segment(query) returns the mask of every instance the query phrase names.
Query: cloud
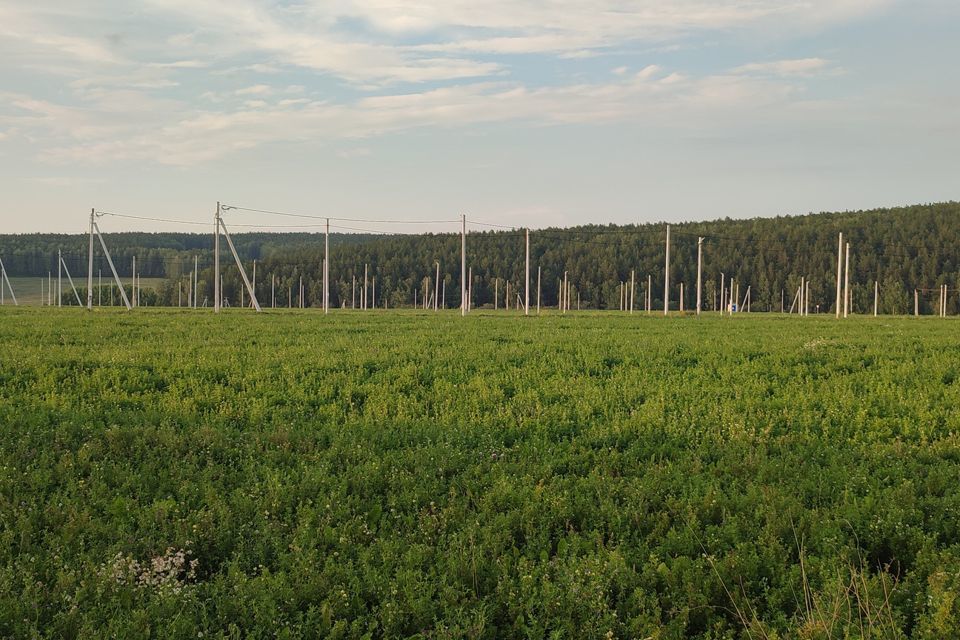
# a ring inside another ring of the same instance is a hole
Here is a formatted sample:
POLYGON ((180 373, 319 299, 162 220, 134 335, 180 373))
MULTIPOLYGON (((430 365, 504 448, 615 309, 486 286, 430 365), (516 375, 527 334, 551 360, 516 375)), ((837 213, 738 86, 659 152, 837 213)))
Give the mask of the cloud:
POLYGON ((365 147, 357 147, 339 151, 337 155, 342 158, 347 159, 366 157, 370 156, 372 153, 370 149, 365 147))
MULTIPOLYGON (((891 0, 676 0, 666 3, 659 0, 598 0, 588 3, 565 0, 424 0, 414 3, 391 0, 297 0, 281 3, 264 0, 145 0, 136 15, 121 10, 119 0, 93 0, 82 9, 65 2, 0 7, 0 55, 62 75, 85 76, 77 71, 84 65, 100 65, 99 72, 126 74, 146 68, 173 73, 202 69, 218 75, 276 74, 296 69, 322 73, 364 89, 498 77, 508 74, 513 63, 507 57, 538 55, 562 60, 587 58, 638 45, 659 48, 675 46, 681 38, 701 38, 706 34, 767 32, 783 24, 795 31, 851 19, 885 7, 891 0)), ((176 77, 150 88, 173 87, 176 77)))
POLYGON ((102 178, 97 178, 73 176, 45 176, 41 177, 26 177, 21 179, 24 181, 45 186, 61 188, 72 188, 105 183, 107 181, 102 178))
POLYGON ((108 65, 118 64, 122 59, 100 39, 79 35, 62 23, 58 28, 51 23, 63 22, 63 15, 53 10, 54 20, 50 20, 49 11, 41 13, 37 8, 26 5, 18 6, 9 3, 0 7, 0 43, 5 43, 0 50, 11 49, 17 52, 18 63, 22 66, 42 66, 52 69, 59 65, 68 66, 85 63, 108 65))
POLYGON ((209 63, 204 61, 196 60, 180 60, 175 62, 163 63, 150 63, 150 66, 159 68, 178 69, 196 69, 208 67, 209 63))
POLYGON ((457 127, 521 121, 537 125, 625 121, 697 126, 732 106, 753 107, 797 96, 804 79, 833 69, 823 58, 752 62, 715 76, 668 70, 649 64, 651 54, 706 35, 765 33, 775 24, 797 30, 849 19, 883 8, 889 0, 639 0, 596 0, 586 3, 563 0, 419 0, 416 4, 399 0, 293 0, 281 3, 264 0, 144 0, 137 13, 118 11, 119 0, 92 0, 82 5, 60 2, 0 6, 0 69, 39 69, 51 75, 36 84, 61 87, 56 94, 23 85, 0 95, 0 129, 16 129, 43 160, 61 162, 136 160, 188 166, 273 142, 360 138, 423 127, 457 127), (567 70, 587 66, 562 61, 630 50, 645 52, 592 83, 567 70), (559 72, 547 82, 519 81, 511 74, 524 55, 553 60, 559 72))
POLYGON ((786 77, 792 76, 807 77, 815 75, 828 69, 830 65, 830 61, 820 58, 806 58, 802 59, 793 59, 753 63, 742 65, 733 69, 731 73, 741 74, 768 75, 786 77))
POLYGON ((279 67, 303 68, 327 73, 361 86, 483 78, 503 73, 507 67, 501 62, 476 56, 551 55, 561 59, 584 58, 636 43, 669 46, 669 40, 715 32, 756 29, 766 31, 777 25, 788 25, 795 32, 853 18, 885 7, 891 0, 713 0, 675 0, 666 4, 660 0, 572 2, 565 0, 493 0, 478 3, 470 0, 424 0, 414 3, 391 0, 308 0, 280 5, 254 0, 153 0, 147 4, 157 16, 181 22, 195 47, 204 42, 211 54, 230 57, 257 55, 267 73, 279 67))
POLYGON ((341 102, 300 99, 272 99, 270 95, 213 110, 171 109, 164 122, 144 127, 118 122, 96 131, 84 129, 90 111, 45 104, 29 106, 33 111, 44 114, 63 109, 58 121, 70 125, 52 125, 49 119, 20 120, 19 126, 32 125, 34 136, 51 138, 40 157, 51 162, 111 162, 135 160, 185 166, 194 165, 269 143, 366 138, 419 128, 451 128, 527 121, 531 126, 590 125, 618 122, 633 122, 660 128, 698 127, 708 120, 712 125, 727 116, 742 116, 745 109, 758 109, 793 98, 796 89, 791 85, 745 75, 689 77, 650 65, 636 74, 622 76, 613 82, 532 88, 515 82, 470 83, 415 92, 398 92, 341 102))
POLYGON ((270 86, 263 84, 258 84, 234 91, 236 95, 266 95, 274 92, 270 86))

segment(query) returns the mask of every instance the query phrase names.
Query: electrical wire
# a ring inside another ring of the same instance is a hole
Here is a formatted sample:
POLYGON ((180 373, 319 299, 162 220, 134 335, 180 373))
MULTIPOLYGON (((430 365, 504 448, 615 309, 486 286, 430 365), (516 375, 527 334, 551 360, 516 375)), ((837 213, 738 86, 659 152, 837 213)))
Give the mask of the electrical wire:
POLYGON ((389 224, 437 224, 458 223, 462 221, 458 220, 412 220, 348 218, 303 214, 270 210, 252 208, 233 205, 222 204, 220 208, 224 211, 233 210, 260 213, 268 215, 309 219, 326 220, 345 222, 359 222, 389 224))
POLYGON ((169 223, 203 226, 208 226, 210 223, 194 221, 168 219, 151 217, 139 216, 111 212, 99 211, 95 211, 95 215, 98 217, 103 216, 108 216, 131 219, 169 223))

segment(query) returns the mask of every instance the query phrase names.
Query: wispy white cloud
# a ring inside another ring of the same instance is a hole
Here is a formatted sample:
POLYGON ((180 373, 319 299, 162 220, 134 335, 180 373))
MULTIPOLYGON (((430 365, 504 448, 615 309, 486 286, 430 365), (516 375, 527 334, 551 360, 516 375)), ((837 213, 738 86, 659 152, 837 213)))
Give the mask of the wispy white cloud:
POLYGON ((105 179, 99 178, 72 176, 35 176, 21 178, 26 182, 50 187, 63 188, 74 188, 80 186, 86 186, 105 183, 105 179))
POLYGON ((265 0, 145 0, 136 22, 123 19, 116 0, 97 0, 84 12, 69 4, 0 6, 0 54, 62 73, 76 72, 80 64, 101 65, 100 73, 129 74, 133 69, 181 72, 200 69, 225 75, 274 74, 287 69, 308 69, 364 87, 488 78, 509 73, 511 55, 548 55, 563 59, 585 58, 641 43, 668 48, 676 38, 741 30, 768 30, 772 25, 789 24, 794 29, 851 19, 889 4, 891 0, 678 0, 666 3, 659 0, 598 0, 588 3, 565 0, 424 0, 414 3, 391 0, 308 0, 279 4, 265 0), (144 22, 156 25, 146 30, 144 22))
POLYGON ((69 10, 62 12, 33 5, 0 4, 0 52, 16 52, 19 64, 52 68, 61 65, 65 66, 94 63, 102 65, 116 65, 123 59, 102 40, 69 29, 67 23, 71 15, 69 10))
POLYGON ((420 0, 417 4, 399 0, 303 0, 280 4, 266 0, 145 0, 136 21, 114 16, 119 0, 93 0, 88 11, 71 4, 0 6, 0 53, 6 60, 27 59, 69 78, 63 95, 37 97, 27 88, 0 95, 0 127, 15 128, 30 138, 39 157, 59 162, 127 160, 189 165, 272 142, 364 137, 420 127, 456 127, 511 121, 545 124, 650 121, 666 126, 707 120, 730 106, 755 106, 797 95, 806 79, 833 69, 829 61, 816 57, 745 64, 717 76, 665 70, 656 65, 620 65, 602 80, 587 82, 574 75, 542 86, 510 77, 517 56, 539 55, 558 60, 589 57, 638 43, 664 50, 677 38, 788 23, 795 29, 847 19, 884 7, 889 0, 658 0, 576 2, 572 0, 420 0), (318 100, 316 87, 307 85, 318 76, 339 87, 318 100))
POLYGON ((262 84, 257 84, 234 91, 236 95, 266 95, 272 93, 273 89, 268 85, 262 84))
POLYGON ((806 58, 802 59, 781 60, 766 62, 758 62, 742 65, 733 69, 732 73, 743 74, 771 75, 787 77, 791 76, 808 77, 824 72, 830 65, 830 61, 820 58, 806 58))
MULTIPOLYGON (((363 85, 374 83, 415 83, 483 77, 501 73, 506 69, 500 62, 474 59, 478 56, 554 55, 562 59, 589 57, 631 43, 645 42, 667 46, 668 39, 736 29, 767 29, 776 24, 788 24, 795 30, 846 20, 886 6, 892 0, 678 0, 639 0, 625 5, 621 0, 597 0, 587 3, 564 0, 494 0, 479 3, 468 0, 424 0, 414 3, 391 0, 348 0, 332 3, 325 0, 308 0, 281 7, 255 0, 153 0, 150 6, 159 16, 173 16, 194 34, 202 33, 211 50, 224 54, 254 53, 265 58, 260 64, 267 73, 278 65, 313 69, 363 85), (364 29, 349 31, 344 24, 366 25, 364 29)), ((192 45, 201 46, 192 34, 192 45)))
POLYGON ((177 69, 199 69, 208 67, 210 63, 199 60, 179 60, 174 62, 161 63, 155 62, 148 65, 149 66, 160 68, 177 69))
POLYGON ((366 147, 353 147, 355 148, 344 149, 338 152, 338 156, 345 159, 361 158, 370 156, 372 153, 370 149, 366 147))
POLYGON ((120 122, 90 130, 90 110, 31 102, 19 96, 13 101, 30 114, 10 124, 31 127, 34 136, 49 138, 41 157, 52 162, 102 162, 140 160, 175 165, 192 165, 272 142, 361 138, 424 127, 456 127, 521 121, 540 126, 580 123, 638 122, 659 127, 696 126, 706 120, 789 100, 798 90, 790 84, 744 75, 689 77, 650 66, 612 82, 533 88, 512 82, 471 83, 422 91, 371 96, 350 102, 315 101, 305 97, 272 99, 269 91, 256 92, 257 98, 214 110, 173 109, 159 126, 142 127, 120 122), (46 116, 57 110, 56 125, 46 116))

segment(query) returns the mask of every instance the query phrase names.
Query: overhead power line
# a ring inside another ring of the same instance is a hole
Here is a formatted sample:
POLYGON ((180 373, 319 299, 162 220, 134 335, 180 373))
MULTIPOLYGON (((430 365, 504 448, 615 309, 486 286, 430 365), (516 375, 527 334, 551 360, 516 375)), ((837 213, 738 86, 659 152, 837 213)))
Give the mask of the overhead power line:
POLYGON ((192 225, 204 226, 208 226, 212 223, 184 220, 180 220, 151 217, 133 215, 102 211, 96 211, 95 213, 98 217, 107 216, 130 219, 168 223, 192 225))
POLYGON ((260 209, 240 206, 223 204, 221 207, 223 211, 233 210, 251 212, 286 217, 321 220, 328 220, 332 221, 389 224, 448 224, 459 223, 460 219, 424 220, 379 219, 350 218, 296 213, 290 212, 260 209))

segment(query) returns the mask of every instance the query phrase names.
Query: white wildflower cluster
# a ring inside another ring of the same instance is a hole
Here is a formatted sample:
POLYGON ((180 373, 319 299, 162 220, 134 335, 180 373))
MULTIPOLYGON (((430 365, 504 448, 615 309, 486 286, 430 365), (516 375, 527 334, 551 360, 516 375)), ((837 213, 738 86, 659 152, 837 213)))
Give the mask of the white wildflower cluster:
POLYGON ((141 563, 132 557, 119 553, 105 566, 105 573, 119 585, 124 585, 166 593, 179 594, 189 581, 194 579, 199 560, 189 558, 190 551, 169 547, 163 555, 152 557, 149 562, 141 563))

